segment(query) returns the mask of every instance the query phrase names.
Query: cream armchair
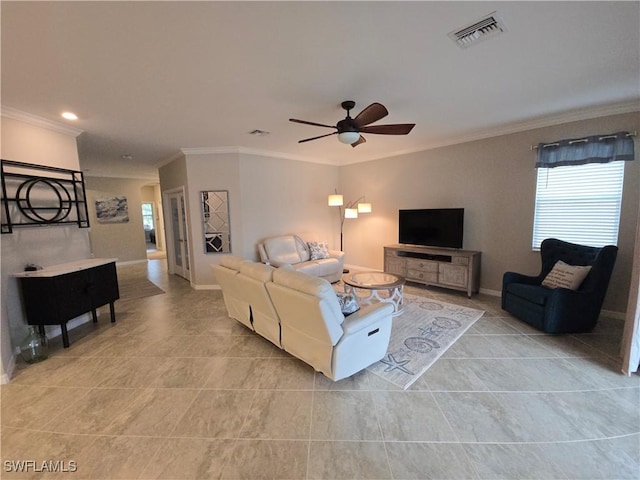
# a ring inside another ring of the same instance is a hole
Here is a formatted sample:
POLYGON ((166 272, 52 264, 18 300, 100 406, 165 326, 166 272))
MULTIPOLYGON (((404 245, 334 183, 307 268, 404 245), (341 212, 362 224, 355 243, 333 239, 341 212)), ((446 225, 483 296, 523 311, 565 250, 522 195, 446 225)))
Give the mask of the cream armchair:
POLYGON ((341 311, 337 296, 331 285, 326 280, 288 269, 278 269, 273 272, 273 282, 269 282, 266 286, 280 319, 282 348, 293 355, 309 364, 329 378, 336 381, 350 376, 383 358, 388 347, 391 331, 393 306, 388 303, 377 303, 363 308, 345 318, 341 311))
POLYGON ((342 275, 344 260, 344 253, 340 251, 330 250, 328 258, 316 259, 311 259, 311 253, 307 244, 302 239, 295 235, 285 235, 281 236, 268 238, 258 245, 259 256, 262 262, 276 267, 280 267, 290 265, 294 270, 314 276, 323 278, 332 283, 339 281, 342 275))

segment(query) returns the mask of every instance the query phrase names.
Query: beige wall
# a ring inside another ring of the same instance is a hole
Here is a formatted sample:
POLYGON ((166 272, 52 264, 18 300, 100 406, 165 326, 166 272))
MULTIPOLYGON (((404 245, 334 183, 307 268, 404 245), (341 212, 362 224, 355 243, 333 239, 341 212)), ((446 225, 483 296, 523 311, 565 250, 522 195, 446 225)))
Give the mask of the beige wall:
POLYGON ((339 218, 337 210, 327 206, 327 197, 338 185, 339 168, 334 166, 252 155, 243 155, 241 159, 241 180, 243 211, 243 237, 246 241, 242 255, 248 258, 259 259, 256 247, 258 241, 267 237, 291 233, 297 234, 305 241, 319 240, 329 242, 332 248, 339 248, 339 218))
MULTIPOLYGON (((481 289, 500 292, 503 273, 509 270, 532 274, 540 272, 539 252, 532 251, 531 244, 536 181, 535 156, 529 146, 560 139, 615 132, 640 130, 640 121, 637 113, 580 121, 379 160, 345 166, 340 169, 340 189, 349 200, 364 194, 373 205, 373 213, 345 223, 345 241, 346 263, 380 269, 383 265, 383 245, 397 243, 397 217, 399 209, 414 208, 465 207, 464 249, 482 251, 481 289)), ((625 312, 630 280, 634 237, 639 199, 640 164, 640 159, 626 163, 622 211, 618 246, 620 250, 604 309, 625 312)))
MULTIPOLYGON (((17 281, 10 274, 23 270, 27 263, 33 263, 44 266, 57 264, 90 257, 89 231, 75 226, 52 227, 16 228, 12 234, 2 235, 1 243, 2 275, 2 301, 0 325, 0 344, 2 368, 2 380, 7 381, 13 367, 13 350, 27 333, 26 322, 22 309, 17 281)), ((2 116, 1 148, 0 155, 4 159, 75 170, 79 170, 79 162, 75 136, 58 132, 2 116)), ((47 327, 48 336, 59 333, 59 327, 47 327)))
POLYGON ((148 185, 141 188, 141 201, 145 203, 155 203, 154 187, 148 185))
POLYGON ((106 258, 116 258, 118 262, 139 261, 146 261, 146 246, 142 218, 141 206, 142 202, 142 188, 149 180, 98 177, 86 177, 85 181, 86 185, 91 229, 90 235, 92 252, 95 257, 106 258), (123 196, 127 198, 129 221, 124 223, 98 223, 96 215, 95 204, 96 199, 111 196, 123 196))
POLYGON ((239 161, 238 154, 223 154, 189 155, 186 160, 188 179, 187 199, 189 216, 188 221, 192 283, 196 286, 210 285, 214 283, 213 276, 210 265, 217 262, 218 254, 205 254, 204 249, 204 232, 203 217, 201 205, 201 191, 210 190, 227 190, 230 214, 230 220, 232 252, 237 255, 244 256, 244 242, 242 229, 244 212, 242 200, 239 161))

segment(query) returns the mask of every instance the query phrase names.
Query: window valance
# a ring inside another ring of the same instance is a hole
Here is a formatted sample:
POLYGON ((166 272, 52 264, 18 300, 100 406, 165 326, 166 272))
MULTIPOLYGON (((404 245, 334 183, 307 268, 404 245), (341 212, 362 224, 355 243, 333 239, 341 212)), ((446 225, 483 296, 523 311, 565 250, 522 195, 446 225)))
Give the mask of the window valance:
POLYGON ((626 132, 619 132, 614 134, 598 135, 576 139, 560 140, 556 142, 546 144, 540 143, 537 148, 536 168, 550 168, 569 165, 582 165, 590 163, 606 163, 614 161, 629 161, 634 160, 634 147, 633 134, 626 132))

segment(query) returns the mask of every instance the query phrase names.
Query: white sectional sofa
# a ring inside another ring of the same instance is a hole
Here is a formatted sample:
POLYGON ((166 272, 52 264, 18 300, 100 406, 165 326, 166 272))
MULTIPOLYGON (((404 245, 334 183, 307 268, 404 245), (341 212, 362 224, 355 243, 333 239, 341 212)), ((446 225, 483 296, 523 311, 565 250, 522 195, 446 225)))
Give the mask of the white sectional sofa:
POLYGON ((295 235, 284 235, 265 239, 258 246, 258 251, 262 262, 276 267, 291 266, 295 270, 325 279, 332 283, 339 281, 343 272, 344 260, 344 253, 336 250, 328 250, 326 258, 312 258, 312 254, 307 243, 295 235))
POLYGON ((351 376, 384 357, 390 338, 393 307, 387 303, 379 303, 365 307, 346 317, 342 313, 336 293, 327 280, 286 268, 278 268, 244 260, 234 256, 221 257, 220 265, 211 265, 222 290, 224 299, 229 315, 287 352, 312 366, 316 370, 335 381, 351 376))

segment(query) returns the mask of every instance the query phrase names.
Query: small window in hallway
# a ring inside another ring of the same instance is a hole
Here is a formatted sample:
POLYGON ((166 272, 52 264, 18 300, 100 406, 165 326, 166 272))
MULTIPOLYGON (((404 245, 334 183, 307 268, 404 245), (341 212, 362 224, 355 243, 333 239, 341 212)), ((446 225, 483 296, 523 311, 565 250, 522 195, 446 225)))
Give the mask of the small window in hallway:
POLYGON ((145 238, 147 245, 147 249, 156 249, 156 239, 154 222, 153 207, 153 203, 142 203, 142 209, 143 225, 145 233, 145 238))

